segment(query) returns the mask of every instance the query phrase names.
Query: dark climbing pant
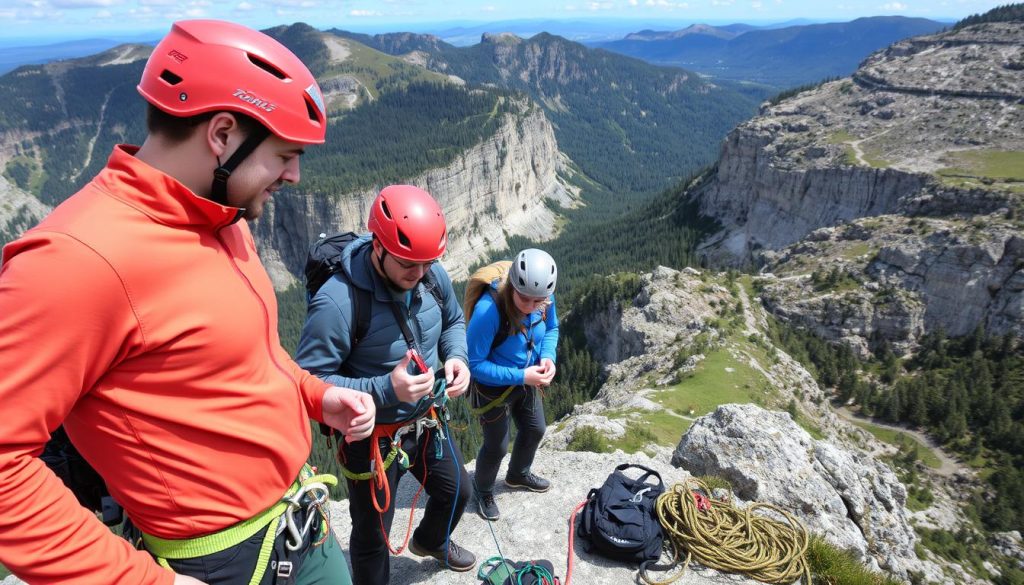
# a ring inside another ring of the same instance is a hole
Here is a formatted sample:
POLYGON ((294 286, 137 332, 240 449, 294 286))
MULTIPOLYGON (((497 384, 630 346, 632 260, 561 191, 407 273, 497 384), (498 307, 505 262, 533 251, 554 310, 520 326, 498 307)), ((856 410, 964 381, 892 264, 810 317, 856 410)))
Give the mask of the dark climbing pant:
MULTIPOLYGON (((520 386, 513 390, 503 403, 478 416, 483 432, 483 443, 478 453, 474 482, 476 490, 482 494, 492 494, 500 463, 508 451, 510 428, 510 418, 515 423, 517 432, 508 469, 508 476, 521 477, 530 471, 538 447, 546 429, 543 405, 538 391, 528 386, 520 386)), ((491 387, 477 384, 475 389, 474 406, 483 406, 500 397, 507 387, 491 387)))
MULTIPOLYGON (((472 492, 472 485, 462 463, 463 459, 455 440, 440 440, 436 430, 427 430, 418 440, 413 431, 402 438, 402 448, 408 454, 410 466, 408 470, 423 485, 428 497, 423 517, 412 536, 419 545, 428 550, 438 550, 445 545, 451 531, 457 526, 472 492)), ((374 507, 371 491, 375 491, 377 502, 383 506, 385 501, 384 491, 372 488, 373 480, 347 480, 352 526, 350 553, 353 572, 353 582, 357 585, 384 585, 390 582, 390 554, 383 536, 381 526, 390 534, 395 508, 394 497, 400 479, 406 472, 397 460, 386 470, 392 505, 381 515, 374 507)), ((342 443, 340 454, 343 466, 356 474, 369 471, 370 438, 352 443, 342 443)), ((394 549, 400 546, 405 536, 407 520, 402 519, 399 533, 388 537, 394 549)), ((386 458, 390 450, 390 441, 382 437, 381 454, 386 458)))

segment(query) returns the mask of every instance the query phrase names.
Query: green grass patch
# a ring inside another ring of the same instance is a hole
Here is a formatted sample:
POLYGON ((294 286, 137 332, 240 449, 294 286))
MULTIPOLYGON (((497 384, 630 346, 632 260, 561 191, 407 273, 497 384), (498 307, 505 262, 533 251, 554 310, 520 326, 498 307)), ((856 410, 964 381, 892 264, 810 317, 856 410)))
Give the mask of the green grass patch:
POLYGON ((917 440, 916 438, 900 431, 883 427, 864 421, 854 421, 854 424, 866 430, 878 439, 886 443, 900 447, 910 444, 917 445, 920 460, 930 468, 937 469, 941 467, 941 462, 931 448, 917 440))
POLYGON ((861 144, 863 153, 862 160, 873 168, 887 168, 891 166, 890 162, 883 158, 881 153, 878 149, 872 148, 864 148, 864 143, 861 144))
POLYGON ((427 81, 436 83, 448 81, 448 77, 408 63, 395 57, 353 41, 339 40, 351 52, 344 61, 333 63, 322 77, 337 74, 348 74, 358 79, 374 99, 378 98, 381 92, 405 86, 409 83, 427 81))
POLYGON ((575 430, 573 435, 566 447, 568 451, 582 451, 598 453, 606 453, 611 450, 606 439, 597 428, 590 426, 581 426, 575 430))
POLYGON ((611 449, 620 449, 627 453, 634 453, 642 450, 650 444, 660 444, 658 435, 654 433, 649 424, 644 421, 633 420, 627 424, 625 435, 621 439, 609 442, 611 449))
POLYGON ((874 248, 867 242, 857 242, 843 249, 841 254, 842 258, 849 260, 853 260, 865 255, 870 255, 874 253, 874 248))
POLYGON ((1005 151, 985 149, 947 153, 942 161, 950 166, 938 170, 937 174, 945 184, 956 187, 996 189, 1016 193, 1024 193, 1024 151, 1005 151))
POLYGON ((901 581, 893 579, 882 574, 871 571, 855 559, 851 553, 840 549, 828 543, 820 537, 812 536, 807 551, 807 560, 812 576, 812 582, 840 585, 902 585, 901 581))
POLYGON ((745 363, 736 359, 723 347, 710 352, 694 371, 677 384, 656 393, 651 399, 683 415, 698 417, 710 413, 720 405, 731 403, 763 403, 763 399, 759 394, 765 383, 764 377, 758 372, 745 363))
POLYGON ((627 421, 625 437, 607 442, 611 450, 620 449, 627 453, 634 453, 643 449, 646 445, 653 443, 660 446, 675 447, 693 422, 691 420, 679 417, 668 411, 642 411, 634 410, 624 412, 625 418, 616 417, 617 419, 627 421))
POLYGON ((853 147, 849 145, 845 145, 843 149, 843 154, 841 160, 841 164, 847 166, 859 166, 860 162, 857 157, 856 152, 853 147))
POLYGON ((826 141, 829 144, 839 144, 848 143, 857 139, 845 129, 841 129, 829 135, 826 141))

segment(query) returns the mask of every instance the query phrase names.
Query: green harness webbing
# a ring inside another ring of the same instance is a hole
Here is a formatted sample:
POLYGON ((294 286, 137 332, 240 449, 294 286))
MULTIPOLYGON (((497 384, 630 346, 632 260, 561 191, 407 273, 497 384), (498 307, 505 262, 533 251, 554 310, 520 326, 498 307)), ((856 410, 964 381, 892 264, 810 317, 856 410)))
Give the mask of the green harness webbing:
MULTIPOLYGON (((261 581, 270 558, 282 518, 291 504, 289 499, 307 485, 317 483, 333 486, 337 485, 338 479, 330 474, 313 475, 313 470, 305 464, 300 474, 300 479, 296 480, 278 503, 249 519, 212 534, 196 538, 175 540, 164 539, 143 533, 142 538, 147 550, 156 557, 157 563, 166 568, 171 568, 167 561, 189 559, 215 554, 235 546, 247 540, 265 527, 269 525, 262 543, 257 562, 248 585, 256 585, 261 581)), ((325 517, 321 522, 326 523, 325 517)))
POLYGON ((518 386, 513 385, 508 387, 499 397, 479 408, 471 408, 470 411, 473 416, 479 416, 484 414, 504 403, 508 397, 518 386))
MULTIPOLYGON (((408 469, 410 465, 408 454, 400 447, 392 443, 392 448, 388 455, 384 460, 383 468, 386 472, 394 462, 396 458, 400 457, 400 463, 403 469, 408 469)), ((373 478, 376 472, 372 467, 369 471, 359 473, 350 471, 347 467, 339 464, 340 469, 343 476, 351 480, 358 481, 364 481, 373 478)))

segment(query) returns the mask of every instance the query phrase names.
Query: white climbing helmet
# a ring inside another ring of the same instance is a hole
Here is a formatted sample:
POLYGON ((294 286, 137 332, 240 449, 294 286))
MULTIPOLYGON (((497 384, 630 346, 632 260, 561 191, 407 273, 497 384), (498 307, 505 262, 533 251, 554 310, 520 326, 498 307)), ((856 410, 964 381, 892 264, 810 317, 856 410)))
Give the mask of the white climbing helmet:
POLYGON ((515 258, 509 271, 509 279, 516 291, 527 297, 542 298, 551 295, 555 289, 557 277, 557 267, 552 257, 545 251, 531 248, 519 252, 515 258))

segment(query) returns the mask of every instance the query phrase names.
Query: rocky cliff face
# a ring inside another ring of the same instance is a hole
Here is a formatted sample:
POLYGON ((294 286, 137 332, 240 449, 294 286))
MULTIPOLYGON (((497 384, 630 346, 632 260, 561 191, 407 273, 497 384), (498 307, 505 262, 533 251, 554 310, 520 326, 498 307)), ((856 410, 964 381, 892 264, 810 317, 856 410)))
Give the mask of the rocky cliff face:
POLYGON ((26 230, 37 224, 49 212, 50 208, 28 193, 11 184, 5 177, 0 176, 0 242, 11 241, 26 230))
MULTIPOLYGON (((429 191, 442 205, 449 227, 448 250, 442 261, 454 279, 464 278, 470 265, 491 250, 505 248, 509 235, 521 235, 542 241, 556 234, 556 215, 549 203, 571 208, 577 203, 576 195, 566 188, 559 175, 566 172, 565 159, 558 149, 551 124, 538 108, 522 101, 518 113, 509 116, 493 136, 462 154, 447 167, 434 169, 405 181, 429 191)), ((285 288, 300 277, 309 244, 322 233, 344 230, 364 232, 370 204, 377 193, 376 189, 327 197, 320 197, 292 192, 278 193, 254 228, 260 254, 277 288, 285 288)))
POLYGON ((1024 82, 1017 65, 1024 53, 1024 28, 1017 23, 983 24, 901 42, 868 58, 852 78, 831 82, 773 105, 764 105, 760 116, 736 129, 726 140, 716 169, 695 194, 702 212, 721 221, 723 230, 702 244, 703 257, 711 264, 754 265, 783 278, 773 283, 769 305, 778 314, 812 326, 827 337, 846 340, 859 347, 881 339, 910 347, 920 333, 940 326, 958 336, 982 324, 990 333, 1021 332, 1022 314, 1020 233, 1024 170, 1024 82), (864 289, 863 294, 808 298, 805 277, 839 259, 864 289), (844 258, 822 253, 824 249, 852 239, 844 258), (848 253, 862 248, 873 252, 867 257, 848 253), (835 227, 835 237, 815 230, 835 227))

